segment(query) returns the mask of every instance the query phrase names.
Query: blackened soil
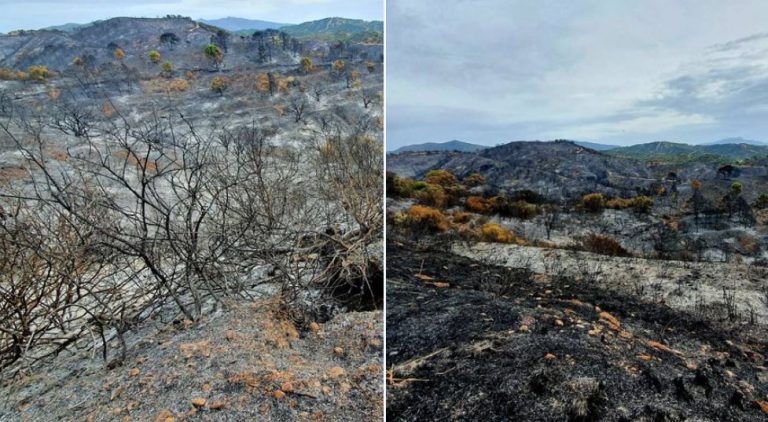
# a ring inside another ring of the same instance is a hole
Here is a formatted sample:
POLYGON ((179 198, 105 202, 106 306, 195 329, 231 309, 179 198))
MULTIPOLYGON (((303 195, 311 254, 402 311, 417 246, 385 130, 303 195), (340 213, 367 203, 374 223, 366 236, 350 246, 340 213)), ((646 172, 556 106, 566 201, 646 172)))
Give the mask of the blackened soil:
POLYGON ((387 349, 388 381, 387 416, 392 420, 672 421, 768 421, 768 339, 764 326, 724 327, 659 304, 650 304, 569 279, 554 279, 524 271, 498 267, 451 254, 444 249, 419 249, 415 244, 390 241, 387 252, 387 349))

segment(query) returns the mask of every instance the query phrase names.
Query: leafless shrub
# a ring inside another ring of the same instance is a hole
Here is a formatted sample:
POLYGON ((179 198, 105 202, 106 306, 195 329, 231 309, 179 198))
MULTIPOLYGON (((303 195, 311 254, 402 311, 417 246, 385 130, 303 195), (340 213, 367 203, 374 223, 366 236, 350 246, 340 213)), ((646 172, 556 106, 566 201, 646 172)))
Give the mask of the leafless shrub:
POLYGON ((84 338, 101 339, 103 357, 107 359, 107 345, 113 336, 124 347, 124 333, 153 310, 171 303, 185 319, 195 320, 205 313, 206 305, 223 306, 225 296, 251 297, 253 285, 263 282, 244 279, 253 269, 266 265, 273 267, 286 310, 300 320, 330 294, 351 306, 375 303, 383 291, 381 259, 373 244, 382 237, 382 144, 369 130, 365 115, 353 115, 333 126, 335 131, 318 134, 311 148, 279 147, 272 142, 273 130, 252 125, 234 128, 214 124, 202 132, 175 110, 157 111, 136 124, 115 110, 113 118, 100 120, 88 114, 78 114, 75 127, 54 119, 53 127, 81 137, 82 145, 67 161, 49 160, 45 153, 53 141, 45 130, 51 124, 41 115, 20 112, 0 122, 0 130, 12 140, 30 167, 32 193, 1 196, 19 203, 9 210, 25 217, 17 223, 3 223, 4 278, 0 316, 10 316, 0 324, 0 368, 28 356, 34 359, 44 356, 28 352, 48 347, 47 357, 84 338))

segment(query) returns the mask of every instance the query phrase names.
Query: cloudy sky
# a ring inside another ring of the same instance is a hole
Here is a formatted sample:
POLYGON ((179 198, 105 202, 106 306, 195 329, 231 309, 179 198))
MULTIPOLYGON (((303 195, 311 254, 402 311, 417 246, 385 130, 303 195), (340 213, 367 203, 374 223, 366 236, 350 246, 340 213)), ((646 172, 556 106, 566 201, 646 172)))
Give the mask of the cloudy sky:
POLYGON ((283 23, 296 23, 336 16, 370 20, 383 18, 383 0, 127 0, 30 0, 18 1, 0 0, 0 7, 3 12, 0 21, 0 32, 6 32, 17 29, 34 29, 67 23, 85 23, 117 16, 146 17, 156 17, 171 14, 187 16, 197 19, 212 19, 230 16, 271 21, 283 23))
POLYGON ((516 140, 545 140, 562 138, 616 144, 628 144, 655 141, 709 142, 733 136, 768 141, 768 1, 665 0, 625 1, 429 0, 388 0, 387 5, 387 143, 390 150, 406 144, 455 139, 489 145, 516 140))

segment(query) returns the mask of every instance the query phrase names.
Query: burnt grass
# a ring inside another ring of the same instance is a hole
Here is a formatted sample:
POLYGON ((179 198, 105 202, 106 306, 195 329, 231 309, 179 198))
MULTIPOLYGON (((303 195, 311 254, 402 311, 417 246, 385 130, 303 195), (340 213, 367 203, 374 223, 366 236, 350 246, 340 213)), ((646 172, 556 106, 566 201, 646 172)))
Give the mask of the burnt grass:
POLYGON ((768 371, 766 329, 762 326, 728 326, 658 304, 594 287, 588 281, 548 277, 520 269, 500 267, 451 254, 446 246, 423 247, 407 241, 390 240, 387 249, 387 415, 390 420, 460 420, 605 421, 768 421, 768 371))

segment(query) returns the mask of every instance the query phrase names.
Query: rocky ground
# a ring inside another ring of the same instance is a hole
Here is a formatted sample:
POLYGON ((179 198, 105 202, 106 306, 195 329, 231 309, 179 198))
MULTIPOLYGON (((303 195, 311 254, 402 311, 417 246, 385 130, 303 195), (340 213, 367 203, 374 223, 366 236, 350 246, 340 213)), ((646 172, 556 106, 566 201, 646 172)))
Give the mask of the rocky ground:
POLYGON ((73 353, 67 352, 55 361, 6 381, 0 387, 0 421, 57 421, 61 420, 96 421, 231 421, 254 420, 277 421, 313 420, 343 420, 352 421, 381 420, 383 412, 382 369, 383 312, 355 312, 340 314, 326 324, 311 323, 306 330, 300 330, 280 313, 273 301, 263 300, 251 303, 231 303, 227 311, 220 311, 197 322, 177 320, 171 323, 149 320, 130 335, 127 358, 122 364, 106 369, 99 355, 87 349, 73 353))
MULTIPOLYGON (((608 289, 592 279, 575 278, 566 271, 558 275, 548 274, 535 266, 514 269, 446 252, 451 246, 417 244, 390 238, 388 247, 387 332, 388 391, 387 414, 391 420, 474 420, 757 421, 768 418, 768 346, 766 325, 720 321, 618 289, 608 289)), ((623 271, 606 268, 606 274, 619 275, 623 271)))

